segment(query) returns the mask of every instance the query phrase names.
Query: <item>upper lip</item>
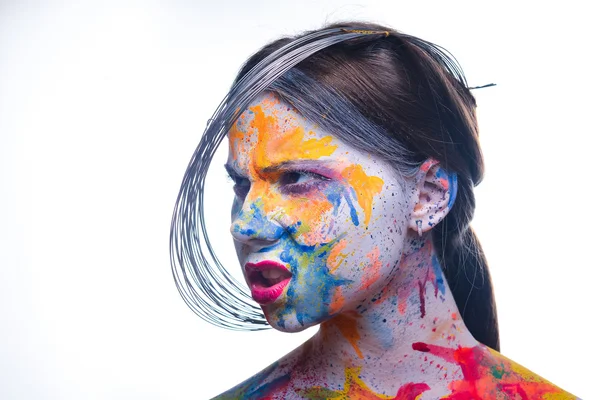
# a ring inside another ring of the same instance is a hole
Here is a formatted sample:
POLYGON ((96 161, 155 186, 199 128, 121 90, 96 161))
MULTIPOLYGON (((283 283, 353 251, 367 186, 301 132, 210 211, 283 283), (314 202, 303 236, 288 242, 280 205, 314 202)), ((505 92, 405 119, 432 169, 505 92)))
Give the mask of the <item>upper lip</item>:
POLYGON ((246 263, 244 267, 247 275, 253 272, 261 272, 270 269, 278 269, 291 275, 291 272, 282 264, 275 261, 268 260, 264 260, 257 263, 246 263))
POLYGON ((260 287, 264 288, 273 286, 283 281, 288 280, 292 277, 292 273, 282 264, 276 261, 264 260, 257 263, 246 263, 244 267, 246 279, 250 286, 255 288, 260 287))

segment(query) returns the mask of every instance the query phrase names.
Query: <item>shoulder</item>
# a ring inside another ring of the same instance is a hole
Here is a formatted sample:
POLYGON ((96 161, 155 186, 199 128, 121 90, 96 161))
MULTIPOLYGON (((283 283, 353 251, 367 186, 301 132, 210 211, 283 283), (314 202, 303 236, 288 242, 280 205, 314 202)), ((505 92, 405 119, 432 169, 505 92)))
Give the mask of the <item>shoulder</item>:
POLYGON ((480 372, 486 372, 480 378, 487 380, 498 392, 514 396, 524 399, 540 399, 565 400, 570 399, 575 400, 579 398, 557 386, 533 372, 496 351, 480 345, 481 353, 478 363, 481 368, 480 372))
POLYGON ((214 398, 214 400, 255 400, 267 398, 276 398, 277 395, 285 392, 290 381, 290 374, 283 372, 279 365, 279 361, 278 361, 241 383, 220 395, 214 398))
POLYGON ((292 372, 297 373, 302 367, 302 362, 306 357, 307 352, 311 349, 311 342, 308 341, 258 373, 227 391, 216 397, 212 400, 257 400, 268 399, 272 400, 289 398, 289 391, 292 387, 292 372))
POLYGON ((253 376, 220 395, 214 398, 214 400, 251 400, 268 399, 272 400, 281 399, 286 399, 288 396, 288 392, 292 385, 291 378, 292 372, 297 370, 307 348, 307 343, 305 343, 277 361, 253 376))

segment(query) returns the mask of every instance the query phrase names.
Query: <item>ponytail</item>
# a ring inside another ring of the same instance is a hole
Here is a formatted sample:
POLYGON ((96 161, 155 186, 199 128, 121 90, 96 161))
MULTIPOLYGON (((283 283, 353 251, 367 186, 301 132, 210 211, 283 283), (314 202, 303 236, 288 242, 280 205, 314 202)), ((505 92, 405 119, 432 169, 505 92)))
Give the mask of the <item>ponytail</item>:
POLYGON ((488 264, 479 241, 469 223, 472 218, 475 205, 471 180, 459 178, 457 198, 451 211, 447 216, 433 231, 433 241, 448 284, 465 325, 476 340, 495 350, 500 351, 499 331, 494 293, 488 264))

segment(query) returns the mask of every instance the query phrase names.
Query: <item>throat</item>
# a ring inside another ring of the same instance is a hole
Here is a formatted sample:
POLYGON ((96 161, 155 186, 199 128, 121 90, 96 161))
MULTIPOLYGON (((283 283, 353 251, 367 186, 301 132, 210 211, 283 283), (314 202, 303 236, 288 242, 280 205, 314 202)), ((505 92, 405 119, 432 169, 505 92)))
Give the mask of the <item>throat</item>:
POLYGON ((380 371, 409 371, 406 367, 414 363, 413 368, 422 363, 423 345, 432 345, 451 348, 476 346, 477 342, 468 331, 460 315, 430 241, 424 241, 420 247, 403 258, 397 271, 389 283, 379 295, 365 301, 354 310, 342 313, 323 323, 318 333, 311 339, 317 358, 322 357, 332 365, 337 364, 340 369, 345 366, 360 367, 363 375, 380 371))

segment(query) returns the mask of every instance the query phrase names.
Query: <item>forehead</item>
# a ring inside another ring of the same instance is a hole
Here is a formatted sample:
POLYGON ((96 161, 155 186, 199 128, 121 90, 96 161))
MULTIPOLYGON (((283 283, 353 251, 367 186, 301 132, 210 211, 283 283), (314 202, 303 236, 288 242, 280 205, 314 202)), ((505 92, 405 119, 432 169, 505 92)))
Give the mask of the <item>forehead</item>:
POLYGON ((349 147, 332 135, 324 130, 317 124, 306 119, 288 104, 280 100, 274 94, 266 93, 254 100, 242 114, 228 133, 229 147, 229 163, 237 168, 246 169, 250 163, 255 168, 267 168, 287 161, 328 159, 341 156, 349 153, 349 147))

